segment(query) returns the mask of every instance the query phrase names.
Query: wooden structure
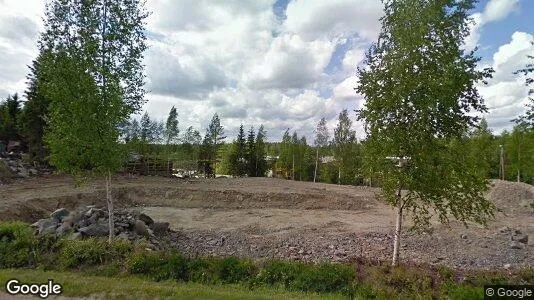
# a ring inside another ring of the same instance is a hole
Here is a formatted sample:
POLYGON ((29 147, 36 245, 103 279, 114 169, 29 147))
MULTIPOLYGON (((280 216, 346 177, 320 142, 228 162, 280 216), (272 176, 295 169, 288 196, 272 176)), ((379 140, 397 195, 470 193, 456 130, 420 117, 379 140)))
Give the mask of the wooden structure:
POLYGON ((154 157, 148 157, 144 156, 139 159, 127 162, 124 166, 124 171, 125 173, 142 175, 147 176, 161 176, 170 177, 172 174, 172 162, 161 159, 154 157))

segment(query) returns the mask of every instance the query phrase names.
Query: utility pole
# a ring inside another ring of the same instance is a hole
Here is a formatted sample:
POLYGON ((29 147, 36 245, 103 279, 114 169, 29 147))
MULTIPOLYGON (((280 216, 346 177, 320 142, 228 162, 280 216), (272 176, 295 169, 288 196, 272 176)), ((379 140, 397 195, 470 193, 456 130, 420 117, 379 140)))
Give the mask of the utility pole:
POLYGON ((315 184, 316 180, 317 173, 318 163, 318 150, 319 150, 317 146, 316 151, 316 160, 315 164, 314 177, 314 181, 313 181, 315 184))

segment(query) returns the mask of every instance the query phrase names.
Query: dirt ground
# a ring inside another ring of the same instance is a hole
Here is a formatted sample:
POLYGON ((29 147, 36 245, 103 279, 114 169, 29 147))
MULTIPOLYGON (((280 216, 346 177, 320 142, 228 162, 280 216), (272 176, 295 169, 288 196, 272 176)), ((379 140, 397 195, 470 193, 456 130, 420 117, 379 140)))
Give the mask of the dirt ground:
MULTIPOLYGON (((298 260, 324 260, 347 261, 357 257, 376 259, 389 259, 391 254, 392 234, 395 218, 394 209, 376 200, 377 188, 343 186, 268 178, 218 179, 204 179, 186 180, 151 177, 134 178, 121 177, 114 180, 113 193, 118 207, 143 211, 158 221, 168 221, 175 232, 170 240, 173 246, 188 254, 236 255, 256 258, 281 257, 298 260)), ((454 222, 448 227, 436 224, 433 234, 422 235, 406 232, 402 241, 402 259, 463 268, 476 268, 534 266, 534 210, 531 205, 534 201, 534 186, 495 180, 487 196, 500 210, 486 229, 476 225, 466 228, 454 222), (530 243, 512 246, 512 235, 530 235, 530 243)), ((69 177, 51 176, 13 182, 7 185, 0 185, 0 220, 16 219, 33 222, 61 206, 69 209, 92 204, 105 206, 104 182, 92 180, 77 188, 69 177)))

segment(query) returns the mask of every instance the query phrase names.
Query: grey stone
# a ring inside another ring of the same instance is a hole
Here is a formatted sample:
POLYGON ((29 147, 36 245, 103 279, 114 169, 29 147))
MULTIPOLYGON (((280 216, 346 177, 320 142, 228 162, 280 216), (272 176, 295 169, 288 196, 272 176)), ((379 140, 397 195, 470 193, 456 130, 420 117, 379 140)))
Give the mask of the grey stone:
POLYGON ((85 215, 94 219, 94 220, 98 220, 97 219, 105 216, 106 215, 104 211, 102 209, 96 208, 90 208, 85 214, 85 215))
POLYGON ((169 222, 156 222, 152 224, 149 228, 152 229, 155 235, 161 235, 165 233, 169 230, 169 226, 170 226, 169 222))
POLYGON ((56 230, 57 226, 55 225, 50 226, 46 227, 39 231, 39 234, 42 235, 54 235, 56 234, 56 230))
POLYGON ((72 226, 68 223, 64 223, 57 227, 56 232, 55 232, 57 236, 64 236, 68 234, 73 232, 73 230, 72 226))
POLYGON ((64 208, 59 208, 50 214, 50 217, 55 219, 60 222, 71 213, 66 209, 64 208))
POLYGON ((522 249, 524 248, 524 244, 514 241, 512 241, 509 245, 510 248, 513 249, 522 249))
POLYGON ((500 234, 501 233, 508 233, 512 230, 507 226, 503 227, 498 230, 500 234))
POLYGON ((519 243, 527 244, 528 242, 528 235, 517 235, 512 237, 512 241, 521 242, 519 243))
POLYGON ((127 241, 129 240, 129 235, 127 233, 124 232, 120 233, 118 236, 117 234, 117 239, 127 241))
POLYGON ((45 231, 51 233, 49 232, 52 231, 52 227, 55 234, 55 229, 57 226, 58 225, 57 220, 50 218, 46 219, 41 219, 30 226, 38 228, 37 229, 39 234, 43 234, 45 231))
POLYGON ((147 237, 151 235, 149 234, 147 225, 143 221, 139 220, 138 219, 135 223, 134 228, 134 232, 142 236, 143 236, 147 237))
POLYGON ((154 220, 149 216, 143 213, 141 213, 140 215, 139 213, 138 220, 144 221, 143 222, 148 226, 152 226, 150 225, 154 224, 154 220))
POLYGON ((96 237, 100 237, 109 235, 109 229, 108 225, 100 222, 81 228, 77 230, 83 234, 83 236, 96 237))

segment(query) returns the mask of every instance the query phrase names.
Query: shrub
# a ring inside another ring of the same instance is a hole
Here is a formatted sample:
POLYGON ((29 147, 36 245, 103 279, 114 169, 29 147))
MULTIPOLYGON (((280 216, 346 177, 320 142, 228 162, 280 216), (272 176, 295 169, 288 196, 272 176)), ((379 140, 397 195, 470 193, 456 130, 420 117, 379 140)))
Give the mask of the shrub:
POLYGON ((191 260, 188 265, 189 269, 189 280, 193 282, 198 282, 207 284, 210 283, 216 283, 218 280, 218 267, 220 259, 199 257, 191 260))
POLYGON ((131 256, 128 262, 128 269, 131 274, 143 274, 157 281, 173 279, 179 281, 187 281, 189 278, 188 262, 185 258, 176 252, 169 253, 161 252, 138 252, 131 256))
POLYGON ((277 260, 271 260, 266 263, 265 264, 257 279, 261 282, 272 286, 273 285, 281 284, 286 288, 290 288, 294 282, 299 273, 305 272, 302 269, 307 266, 305 264, 292 262, 280 260, 276 259, 277 260))
POLYGON ((349 265, 336 264, 326 263, 318 265, 305 264, 303 263, 278 260, 272 260, 267 262, 258 277, 258 281, 270 285, 283 285, 286 289, 290 289, 315 292, 338 292, 342 291, 348 294, 354 294, 353 288, 352 284, 355 278, 355 273, 353 267, 349 265))
POLYGON ((133 247, 130 242, 122 241, 113 241, 110 245, 106 239, 91 238, 86 240, 65 240, 62 244, 59 255, 59 260, 61 268, 73 268, 87 266, 92 266, 107 263, 116 260, 121 260, 127 257, 132 251, 133 247))
POLYGON ((228 257, 220 261, 218 265, 219 273, 218 271, 220 281, 224 283, 230 283, 247 282, 254 276, 256 272, 256 268, 254 264, 249 260, 239 259, 235 257, 228 257))
POLYGON ((31 229, 28 224, 17 221, 13 221, 11 222, 6 222, 0 223, 0 268, 4 268, 25 267, 30 265, 32 260, 32 253, 36 240, 31 229))
POLYGON ((326 263, 315 266, 310 266, 300 269, 302 270, 296 277, 293 286, 295 288, 303 291, 324 292, 334 292, 346 289, 351 285, 355 277, 355 273, 353 267, 349 265, 326 263))
POLYGON ((463 285, 448 284, 442 285, 440 298, 457 299, 474 299, 472 300, 480 299, 484 299, 484 293, 483 288, 479 287, 474 287, 463 285))

